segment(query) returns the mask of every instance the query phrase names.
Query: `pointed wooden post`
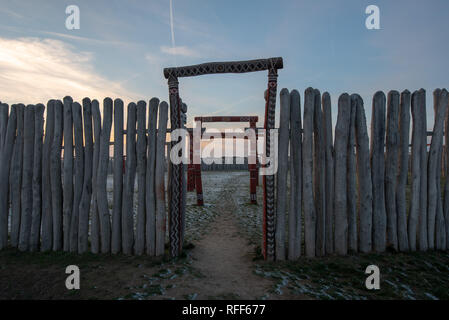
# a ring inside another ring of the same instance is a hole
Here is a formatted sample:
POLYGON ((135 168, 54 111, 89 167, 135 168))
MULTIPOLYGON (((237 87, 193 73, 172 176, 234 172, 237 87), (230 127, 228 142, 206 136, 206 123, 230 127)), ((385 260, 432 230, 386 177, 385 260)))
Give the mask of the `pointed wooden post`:
POLYGON ((401 93, 401 99, 399 109, 399 152, 398 156, 399 160, 398 174, 396 192, 396 200, 398 232, 398 247, 401 252, 408 251, 409 249, 409 245, 407 229, 407 206, 406 193, 408 173, 409 151, 410 127, 410 92, 406 90, 401 93))
POLYGON ((303 146, 302 150, 303 166, 303 182, 302 180, 304 217, 305 222, 304 226, 305 240, 305 255, 308 257, 315 257, 315 235, 316 221, 313 190, 313 139, 314 123, 313 119, 314 113, 315 93, 312 87, 305 90, 303 137, 303 146))
POLYGON ((351 95, 350 110, 349 132, 347 150, 347 186, 348 226, 348 251, 355 254, 358 250, 358 236, 357 232, 358 228, 356 194, 356 156, 354 152, 355 140, 355 120, 357 104, 357 95, 351 95))
POLYGON ((10 175, 11 191, 11 230, 10 239, 12 247, 18 247, 19 241, 20 224, 21 214, 21 197, 22 179, 23 157, 23 142, 24 120, 24 112, 25 106, 22 104, 17 104, 17 134, 14 145, 10 175))
POLYGON ((69 251, 70 247, 70 230, 71 216, 73 208, 73 128, 72 107, 71 105, 73 101, 72 98, 67 96, 63 99, 64 105, 64 122, 63 126, 64 134, 64 152, 63 163, 64 167, 63 182, 63 251, 69 251))
POLYGON ((428 215, 428 229, 427 233, 428 237, 428 249, 434 249, 436 242, 438 246, 437 249, 445 248, 445 230, 440 228, 444 223, 444 219, 442 216, 442 212, 437 213, 439 202, 441 206, 441 194, 439 185, 441 184, 441 171, 439 167, 441 160, 440 155, 443 139, 444 120, 447 112, 448 98, 448 94, 446 90, 437 89, 434 93, 434 100, 435 120, 428 161, 428 215), (440 220, 437 227, 436 220, 440 220), (438 232, 438 237, 436 237, 436 229, 438 232))
POLYGON ((164 101, 159 104, 159 121, 156 146, 156 153, 155 187, 156 203, 156 208, 155 253, 156 256, 160 256, 164 254, 165 250, 166 219, 165 187, 164 185, 165 179, 165 153, 166 133, 168 117, 168 104, 164 101))
POLYGON ((27 251, 29 248, 29 242, 30 238, 32 217, 33 199, 32 187, 33 171, 34 147, 34 131, 35 105, 28 105, 24 111, 24 131, 23 160, 22 182, 21 195, 21 215, 20 222, 19 245, 18 247, 20 251, 27 251))
POLYGON ((350 97, 346 92, 339 97, 338 104, 338 115, 335 130, 335 140, 334 144, 335 148, 335 189, 334 208, 335 220, 334 243, 335 253, 341 255, 346 255, 348 250, 348 228, 347 205, 347 152, 349 136, 351 109, 351 104, 350 97))
MULTIPOLYGON (((2 165, 0 168, 0 181, 2 182, 0 185, 0 250, 4 248, 8 245, 8 226, 9 206, 8 191, 10 179, 10 174, 11 162, 16 135, 17 121, 17 105, 12 105, 7 124, 7 128, 4 136, 4 140, 0 143, 2 144, 0 158, 2 165)), ((3 104, 3 108, 8 111, 8 105, 3 104)), ((5 115, 3 112, 3 118, 5 115)))
POLYGON ((41 237, 42 199, 42 157, 43 127, 44 121, 43 117, 45 106, 42 104, 37 104, 35 108, 34 149, 32 191, 33 195, 32 214, 30 241, 30 251, 38 251, 40 243, 41 237))
POLYGON ((113 197, 112 220, 112 226, 111 253, 116 254, 121 251, 122 229, 121 231, 122 224, 121 220, 122 216, 123 168, 123 127, 124 123, 123 116, 123 101, 120 99, 115 99, 113 109, 114 117, 113 121, 114 125, 114 151, 113 174, 113 197))
POLYGON ((92 112, 94 135, 93 157, 92 178, 92 193, 91 216, 91 234, 90 238, 91 246, 91 252, 95 254, 100 252, 100 226, 98 206, 97 197, 97 178, 98 172, 99 156, 101 141, 101 116, 99 108, 99 102, 96 100, 92 100, 92 112))
POLYGON ((420 125, 421 123, 420 150, 420 163, 421 167, 420 174, 420 183, 421 183, 419 196, 420 200, 419 214, 418 247, 420 251, 427 251, 428 247, 428 243, 427 222, 428 218, 427 211, 428 199, 427 195, 428 179, 427 170, 428 166, 427 137, 426 92, 425 89, 420 89, 418 92, 418 109, 421 120, 420 125))
POLYGON ((323 122, 324 136, 325 160, 325 202, 326 200, 325 209, 325 229, 326 237, 325 248, 327 254, 332 254, 334 251, 334 238, 333 234, 334 220, 333 201, 334 203, 334 159, 333 136, 332 116, 331 107, 331 99, 329 93, 325 92, 322 96, 323 122))
POLYGON ((113 103, 111 98, 105 98, 103 104, 103 124, 101 132, 98 168, 97 169, 96 193, 99 216, 101 245, 101 253, 109 253, 111 248, 111 227, 107 193, 107 181, 109 157, 109 145, 112 122, 112 112, 113 114, 112 105, 113 103))
POLYGON ((63 126, 64 122, 63 109, 63 104, 60 100, 56 100, 54 106, 54 128, 53 141, 51 147, 51 153, 50 160, 51 158, 50 169, 52 210, 53 222, 53 251, 60 251, 63 247, 63 193, 61 175, 61 157, 63 137, 63 126))
POLYGON ((364 107, 362 98, 358 95, 354 95, 356 102, 355 133, 356 142, 357 172, 358 198, 359 235, 359 251, 363 253, 371 252, 372 248, 372 214, 373 206, 372 185, 370 161, 369 139, 367 131, 366 119, 364 107))
POLYGON ((288 221, 289 227, 288 260, 296 260, 301 256, 302 234, 302 218, 301 216, 302 210, 302 141, 301 108, 300 95, 297 90, 293 90, 290 94, 290 159, 291 163, 290 170, 290 191, 291 195, 288 221))
POLYGON ((445 122, 445 127, 444 131, 445 139, 445 146, 444 150, 445 156, 445 175, 444 196, 443 211, 445 223, 446 241, 446 249, 449 249, 449 110, 446 115, 445 122))
POLYGON ((129 255, 133 254, 134 234, 134 218, 133 197, 135 180, 136 170, 136 104, 131 102, 128 106, 127 123, 126 150, 126 165, 124 181, 122 208, 122 250, 124 254, 129 255))
POLYGON ((142 255, 145 250, 146 209, 146 163, 147 151, 146 106, 146 101, 139 101, 137 104, 137 141, 136 146, 137 168, 137 177, 138 191, 137 204, 136 233, 134 251, 136 255, 142 255))
POLYGON ((147 153, 146 172, 146 195, 145 199, 146 209, 146 253, 151 256, 155 256, 156 244, 156 216, 155 179, 156 151, 156 141, 157 137, 156 133, 157 119, 157 115, 159 103, 159 99, 153 98, 149 101, 148 122, 147 153))
POLYGON ((277 201, 276 206, 276 247, 275 252, 277 261, 285 260, 285 221, 287 197, 287 184, 288 162, 289 129, 290 107, 290 99, 288 90, 284 88, 280 93, 280 118, 278 144, 278 162, 276 198, 277 201))
POLYGON ((412 143, 411 166, 411 184, 410 205, 410 209, 408 217, 408 229, 409 247, 411 251, 416 251, 417 243, 417 230, 420 208, 421 178, 421 160, 420 156, 421 150, 421 136, 423 135, 421 121, 424 120, 420 117, 419 95, 418 91, 415 91, 412 96, 411 101, 411 108, 413 120, 412 127, 412 143))
POLYGON ((373 96, 373 106, 371 128, 371 163, 373 190, 373 244, 375 252, 384 252, 386 248, 386 220, 385 197, 385 155, 384 151, 385 145, 385 123, 386 99, 384 93, 379 91, 373 96))
POLYGON ((321 95, 319 90, 315 88, 314 92, 315 96, 314 105, 314 178, 314 186, 316 217, 316 256, 325 256, 325 241, 326 231, 325 227, 326 213, 325 209, 326 207, 325 182, 325 151, 323 115, 321 104, 321 95))
POLYGON ((79 207, 81 199, 83 187, 84 169, 84 153, 83 138, 82 115, 81 106, 77 101, 72 104, 72 110, 75 144, 75 160, 74 183, 74 191, 73 208, 71 216, 70 229, 70 252, 78 252, 78 241, 79 219, 79 207))
POLYGON ((89 217, 89 211, 91 203, 92 193, 93 148, 92 110, 91 102, 89 98, 84 98, 82 102, 83 103, 84 137, 85 142, 84 157, 85 162, 84 165, 84 173, 82 193, 79 208, 79 221, 78 244, 78 253, 81 254, 87 252, 88 248, 89 217))
POLYGON ((385 196, 387 220, 387 245, 397 251, 398 249, 397 224, 396 189, 397 191, 398 161, 399 137, 398 124, 399 126, 399 92, 395 91, 390 91, 388 94, 387 119, 386 138, 385 174, 385 196))

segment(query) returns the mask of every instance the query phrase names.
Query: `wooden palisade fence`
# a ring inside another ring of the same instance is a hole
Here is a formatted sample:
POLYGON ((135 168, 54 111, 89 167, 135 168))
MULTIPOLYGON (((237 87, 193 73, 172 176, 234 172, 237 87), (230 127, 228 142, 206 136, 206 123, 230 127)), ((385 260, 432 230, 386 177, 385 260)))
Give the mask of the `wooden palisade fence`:
MULTIPOLYGON (((373 96, 371 126, 369 135, 363 100, 359 95, 342 94, 338 100, 338 114, 335 129, 332 125, 331 95, 309 87, 304 94, 304 112, 302 116, 300 92, 283 89, 280 93, 280 117, 275 195, 274 235, 272 251, 276 260, 295 260, 302 256, 310 257, 387 251, 448 250, 449 244, 449 147, 449 95, 446 89, 433 91, 435 120, 429 151, 427 149, 426 92, 422 89, 413 93, 390 91, 387 96, 381 91, 373 96)), ((176 256, 180 252, 185 231, 185 181, 170 178, 175 168, 184 180, 186 171, 167 162, 165 150, 168 116, 168 104, 156 98, 127 105, 126 127, 124 121, 124 108, 122 100, 105 98, 101 114, 99 101, 86 98, 80 104, 67 97, 62 100, 50 100, 46 105, 0 104, 0 249, 11 246, 23 251, 61 251, 124 254, 159 256, 165 253, 167 212, 174 203, 179 204, 179 216, 173 216, 176 241, 170 240, 171 255, 176 256), (121 160, 112 162, 112 180, 108 185, 108 169, 113 125, 113 159, 122 159, 126 153, 125 169, 121 160), (108 191, 112 186, 112 202, 109 206, 108 191), (174 193, 174 181, 183 186, 174 193), (168 186, 163 177, 168 168, 168 186)), ((181 106, 178 118, 169 119, 179 127, 185 127, 187 107, 180 99, 174 101, 181 106)))
POLYGON ((145 101, 129 104, 126 131, 123 122, 123 102, 119 99, 113 101, 109 98, 104 99, 102 117, 98 101, 84 98, 81 105, 68 96, 62 100, 49 100, 46 108, 41 104, 25 106, 21 104, 12 105, 0 104, 0 158, 2 165, 0 169, 0 250, 9 245, 23 251, 59 251, 104 253, 147 254, 153 256, 163 255, 165 250, 166 211, 164 178, 165 166, 165 150, 168 115, 168 104, 155 98, 150 99, 147 125, 147 105, 145 101), (123 159, 124 134, 126 134, 126 167, 123 171, 123 161, 115 161, 113 168, 113 188, 112 211, 108 203, 108 170, 111 130, 114 123, 114 159, 123 159), (137 215, 133 207, 136 175, 137 179, 137 215), (46 119, 44 123, 44 109, 46 109, 46 119))
POLYGON ((357 253, 384 252, 389 248, 401 252, 432 249, 449 250, 449 198, 448 149, 442 145, 449 145, 449 123, 449 95, 446 89, 434 91, 435 122, 429 151, 427 150, 426 109, 426 92, 422 89, 413 93, 390 91, 387 96, 382 92, 378 92, 373 96, 372 108, 371 131, 369 136, 363 101, 359 95, 342 94, 338 100, 338 112, 334 142, 332 138, 331 102, 329 93, 321 95, 317 89, 308 88, 305 92, 303 126, 301 131, 301 109, 299 91, 283 89, 280 94, 280 116, 277 185, 276 232, 276 260, 293 260, 302 255, 309 257, 333 254, 342 255, 357 253), (285 169, 288 165, 288 147, 290 147, 290 177, 285 169), (411 165, 409 168, 409 140, 411 132, 411 165), (442 171, 446 177, 442 192, 442 171), (290 193, 286 193, 288 179, 290 179, 290 193), (290 132, 290 139, 286 138, 290 132))

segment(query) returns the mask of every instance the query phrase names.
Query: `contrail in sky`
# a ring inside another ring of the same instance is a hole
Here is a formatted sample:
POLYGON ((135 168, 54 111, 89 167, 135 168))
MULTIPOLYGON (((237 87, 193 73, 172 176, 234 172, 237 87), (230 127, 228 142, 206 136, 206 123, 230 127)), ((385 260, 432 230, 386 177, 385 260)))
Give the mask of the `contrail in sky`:
POLYGON ((174 30, 173 13, 173 4, 172 0, 170 0, 170 20, 171 38, 171 42, 173 50, 175 61, 175 65, 177 64, 176 61, 176 54, 175 50, 176 47, 175 43, 174 30))

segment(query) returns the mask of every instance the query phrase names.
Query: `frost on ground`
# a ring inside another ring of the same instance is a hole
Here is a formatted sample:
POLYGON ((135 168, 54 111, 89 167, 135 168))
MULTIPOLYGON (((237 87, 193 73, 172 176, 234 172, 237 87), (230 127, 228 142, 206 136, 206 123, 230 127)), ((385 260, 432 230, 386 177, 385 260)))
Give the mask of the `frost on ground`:
MULTIPOLYGON (((258 205, 250 205, 249 186, 249 175, 248 171, 214 172, 202 172, 202 178, 205 207, 196 206, 196 192, 189 192, 187 196, 186 221, 186 242, 193 244, 181 257, 175 260, 142 256, 75 254, 64 252, 26 253, 11 249, 0 251, 0 299, 312 299, 449 299, 449 252, 403 253, 388 252, 383 254, 351 255, 342 258, 334 256, 311 259, 301 257, 298 261, 270 263, 262 260, 260 256, 260 245, 262 238, 262 178, 257 189, 258 205), (82 275, 81 290, 69 291, 65 288, 65 267, 72 264, 79 265, 82 275), (369 291, 365 287, 366 267, 373 264, 380 268, 380 290, 369 291)), ((112 192, 113 184, 112 177, 109 177, 107 186, 110 210, 113 204, 112 192)), ((137 213, 137 182, 134 203, 134 213, 137 213)))

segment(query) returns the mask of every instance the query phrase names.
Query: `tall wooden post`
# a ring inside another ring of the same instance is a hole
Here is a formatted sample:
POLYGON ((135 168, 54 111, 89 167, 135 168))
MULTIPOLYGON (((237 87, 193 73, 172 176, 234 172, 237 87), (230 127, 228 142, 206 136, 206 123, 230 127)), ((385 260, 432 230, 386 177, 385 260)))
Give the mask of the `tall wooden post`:
POLYGON ((33 196, 32 215, 30 240, 30 251, 38 251, 41 237, 42 205, 42 155, 43 127, 44 121, 43 117, 45 106, 42 104, 37 104, 35 108, 34 149, 33 172, 33 196))
POLYGON ((84 151, 83 138, 82 115, 81 105, 77 102, 73 102, 72 105, 72 110, 74 130, 75 146, 75 161, 74 184, 74 195, 70 226, 70 252, 78 252, 78 242, 79 220, 79 207, 82 194, 84 175, 84 151))
MULTIPOLYGON (((171 257, 176 257, 182 252, 182 234, 181 230, 182 226, 181 216, 182 210, 182 196, 183 188, 182 184, 183 164, 172 164, 171 177, 170 176, 171 188, 171 201, 169 213, 169 224, 170 254, 171 257)), ((182 127, 181 120, 181 108, 179 96, 178 80, 176 76, 172 75, 168 80, 170 105, 170 111, 171 129, 172 131, 182 127)), ((178 141, 172 141, 171 143, 172 149, 178 141)))
MULTIPOLYGON (((252 204, 257 204, 257 192, 256 188, 258 179, 257 164, 257 162, 253 163, 250 163, 249 158, 248 156, 248 165, 250 173, 250 200, 252 204)), ((254 159, 257 159, 257 140, 255 141, 250 140, 250 149, 251 155, 255 155, 254 159)), ((250 129, 256 131, 256 123, 254 122, 250 122, 250 129)))
POLYGON ((84 160, 85 158, 83 186, 79 209, 79 221, 78 244, 78 253, 84 253, 88 251, 89 215, 92 194, 92 183, 93 161, 93 139, 92 106, 90 98, 84 98, 82 102, 83 104, 84 133, 85 147, 84 160))
MULTIPOLYGON (((9 178, 14 143, 17 125, 17 105, 13 105, 7 121, 7 127, 4 139, 2 142, 0 158, 2 165, 0 168, 0 181, 2 182, 0 185, 0 250, 6 247, 8 242, 8 226, 9 204, 8 198, 9 178)), ((5 103, 4 107, 7 111, 8 106, 5 103)), ((2 116, 8 116, 7 113, 2 116)))
POLYGON ((34 147, 34 131, 35 105, 29 105, 25 108, 24 115, 24 134, 23 157, 22 185, 21 192, 21 218, 20 223, 19 244, 18 248, 22 251, 25 251, 29 249, 29 238, 31 230, 31 219, 33 203, 32 185, 33 171, 34 147))
MULTIPOLYGON (((142 255, 145 250, 145 243, 146 239, 145 234, 146 226, 150 222, 154 225, 154 216, 153 214, 152 221, 145 221, 147 216, 146 211, 146 180, 147 158, 147 151, 146 106, 146 101, 139 101, 137 104, 137 138, 136 147, 137 167, 138 201, 136 224, 136 233, 134 251, 136 255, 142 255)), ((151 231, 147 229, 147 234, 151 231)), ((153 238, 154 236, 154 230, 153 232, 153 238)))
MULTIPOLYGON (((198 163, 193 163, 194 169, 194 182, 197 195, 197 205, 199 206, 203 206, 204 204, 203 192, 202 188, 201 167, 201 149, 200 138, 199 141, 194 141, 192 142, 193 146, 193 161, 198 163)), ((200 135, 202 132, 202 123, 200 120, 199 124, 199 128, 195 129, 200 131, 200 135)))
MULTIPOLYGON (((263 234, 263 254, 265 259, 273 261, 275 256, 275 194, 274 175, 269 175, 265 174, 263 180, 264 200, 263 223, 264 227, 263 234)), ((271 66, 268 73, 268 86, 266 98, 265 117, 264 121, 265 137, 265 155, 267 159, 270 158, 271 152, 271 144, 276 142, 275 141, 271 141, 270 132, 274 128, 275 122, 275 110, 277 90, 277 69, 271 66)), ((270 165, 274 165, 272 162, 270 165)))
POLYGON ((121 251, 122 243, 122 214, 123 180, 123 135, 124 119, 123 101, 120 99, 115 99, 113 109, 114 139, 114 143, 113 150, 114 148, 113 177, 113 197, 112 220, 112 230, 111 253, 116 254, 121 251))
POLYGON ((407 230, 407 209, 406 190, 409 167, 409 151, 410 129, 410 92, 406 90, 401 93, 401 99, 399 109, 399 155, 398 154, 399 162, 397 184, 396 191, 396 197, 398 233, 398 246, 400 251, 409 251, 409 244, 407 230))
POLYGON ((158 98, 152 98, 149 103, 148 122, 147 154, 146 171, 146 238, 146 253, 151 256, 155 256, 156 244, 155 245, 156 238, 156 209, 155 186, 156 152, 156 147, 157 135, 156 131, 157 127, 157 118, 159 102, 158 98))

